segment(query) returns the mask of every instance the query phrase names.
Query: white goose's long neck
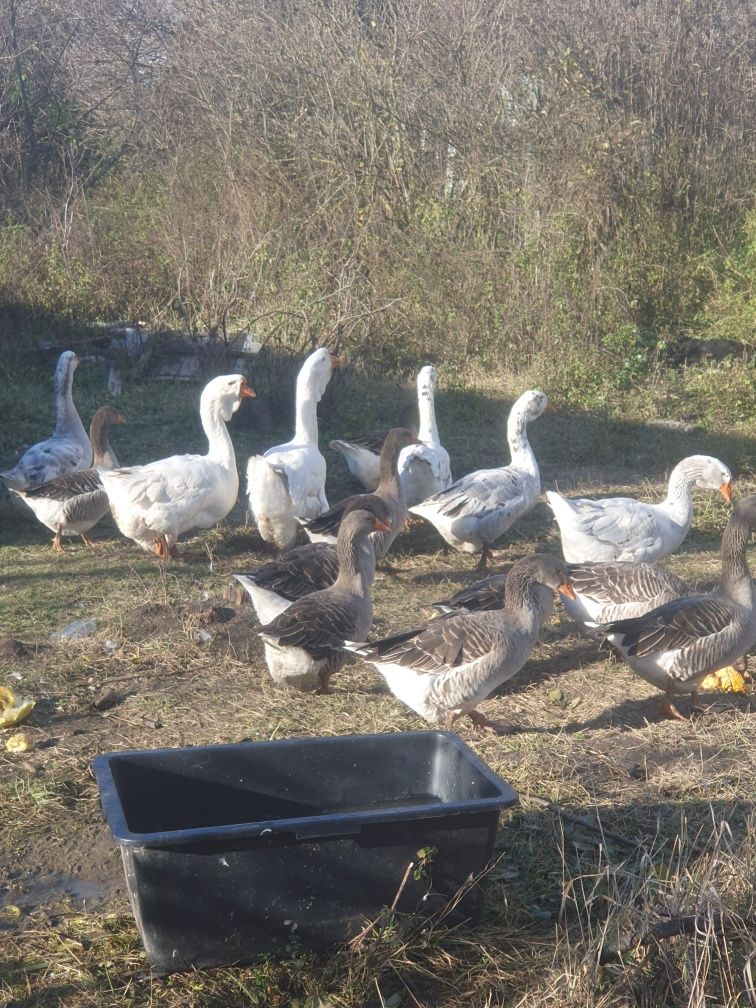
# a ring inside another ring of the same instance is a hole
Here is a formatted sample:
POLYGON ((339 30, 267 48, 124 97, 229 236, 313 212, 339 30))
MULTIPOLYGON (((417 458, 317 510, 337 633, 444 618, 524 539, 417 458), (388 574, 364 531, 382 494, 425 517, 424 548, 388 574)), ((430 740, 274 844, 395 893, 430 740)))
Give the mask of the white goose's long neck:
POLYGON ((74 434, 82 440, 87 440, 87 434, 72 399, 72 387, 74 372, 73 368, 56 372, 55 385, 55 401, 56 419, 54 435, 58 436, 74 434))
POLYGON ((431 384, 418 395, 418 408, 419 420, 418 439, 429 445, 439 445, 439 440, 435 414, 434 399, 434 390, 431 384))
POLYGON ((507 427, 507 434, 512 464, 539 479, 539 473, 538 466, 527 436, 527 427, 528 421, 524 409, 513 409, 510 414, 507 427))
POLYGON ((236 460, 232 442, 225 422, 220 413, 220 407, 217 402, 212 400, 208 402, 202 402, 200 409, 201 422, 208 440, 208 449, 207 458, 211 461, 217 463, 230 470, 236 471, 236 460))
POLYGON ((300 375, 297 382, 296 395, 295 435, 294 439, 297 444, 305 443, 317 445, 318 441, 317 406, 317 398, 309 375, 300 375))
POLYGON ((675 521, 682 526, 689 526, 692 522, 693 510, 692 487, 698 474, 691 469, 687 462, 683 459, 673 470, 670 476, 665 506, 675 521))

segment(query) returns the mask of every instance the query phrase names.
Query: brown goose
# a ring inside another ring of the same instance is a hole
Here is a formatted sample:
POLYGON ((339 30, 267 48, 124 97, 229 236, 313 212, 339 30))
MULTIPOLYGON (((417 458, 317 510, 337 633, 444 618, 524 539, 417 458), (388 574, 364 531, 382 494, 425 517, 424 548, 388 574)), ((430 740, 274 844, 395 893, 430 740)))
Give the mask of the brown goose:
POLYGON ((338 576, 332 586, 299 599, 261 630, 269 672, 276 682, 305 691, 326 690, 330 676, 344 665, 349 656, 343 649, 344 640, 367 635, 373 616, 371 589, 375 571, 375 553, 370 538, 371 532, 388 530, 388 509, 383 510, 383 518, 377 515, 383 503, 378 499, 374 504, 375 513, 359 508, 346 515, 341 525, 337 542, 338 576))
POLYGON ((460 715, 467 714, 475 726, 500 731, 504 727, 479 713, 475 707, 499 685, 516 674, 526 662, 536 642, 545 618, 539 599, 539 586, 571 596, 572 588, 563 562, 547 555, 535 554, 514 563, 504 585, 504 606, 502 610, 473 613, 464 611, 444 616, 369 644, 347 644, 348 648, 376 666, 386 680, 394 695, 430 723, 438 723, 449 728, 460 715))
POLYGON ((756 527, 756 495, 750 495, 736 503, 723 535, 721 549, 722 566, 719 586, 709 594, 688 596, 664 604, 637 618, 607 622, 597 628, 619 651, 635 673, 667 693, 662 708, 668 716, 682 718, 671 701, 675 694, 691 694, 696 705, 696 691, 707 675, 733 663, 756 645, 756 614, 751 577, 746 558, 746 546, 756 527))
MULTIPOLYGON (((297 600, 333 585, 338 575, 338 559, 336 546, 319 542, 305 544, 295 547, 273 560, 264 564, 256 571, 232 575, 243 585, 249 595, 261 624, 267 624, 297 600)), ((348 503, 345 513, 361 508, 375 515, 388 524, 391 517, 387 504, 378 495, 357 495, 348 503)))
MULTIPOLYGON (((407 428, 394 428, 387 435, 380 455, 380 482, 375 492, 387 505, 391 513, 390 530, 372 537, 375 547, 376 557, 379 561, 384 557, 395 539, 405 526, 408 512, 404 490, 398 474, 398 462, 403 449, 419 441, 407 428)), ((303 525, 312 542, 335 542, 346 507, 356 500, 364 500, 368 495, 354 495, 340 501, 327 511, 303 525)))
POLYGON ((27 491, 16 491, 34 513, 39 521, 56 534, 51 545, 56 552, 63 552, 61 535, 80 535, 86 545, 92 547, 97 545, 85 534, 109 512, 109 502, 100 479, 99 470, 117 468, 118 462, 108 439, 110 424, 125 424, 124 418, 110 406, 101 406, 94 415, 90 427, 90 438, 94 453, 94 468, 65 474, 27 491))

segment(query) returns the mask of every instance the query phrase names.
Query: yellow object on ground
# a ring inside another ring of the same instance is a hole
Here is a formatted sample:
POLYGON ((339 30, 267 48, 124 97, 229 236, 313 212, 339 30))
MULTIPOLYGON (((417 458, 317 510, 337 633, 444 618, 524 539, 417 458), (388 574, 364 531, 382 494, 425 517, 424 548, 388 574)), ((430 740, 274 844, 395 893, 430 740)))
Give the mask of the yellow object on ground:
POLYGON ((12 735, 6 742, 6 749, 12 753, 21 753, 29 751, 33 748, 34 743, 27 733, 22 732, 12 735))
POLYGON ((0 686, 0 728, 12 727, 25 719, 35 707, 36 701, 32 699, 18 697, 10 687, 0 686))
POLYGON ((729 666, 718 670, 708 675, 701 683, 699 689, 707 691, 729 692, 736 693, 748 693, 748 685, 743 675, 731 666, 729 666))

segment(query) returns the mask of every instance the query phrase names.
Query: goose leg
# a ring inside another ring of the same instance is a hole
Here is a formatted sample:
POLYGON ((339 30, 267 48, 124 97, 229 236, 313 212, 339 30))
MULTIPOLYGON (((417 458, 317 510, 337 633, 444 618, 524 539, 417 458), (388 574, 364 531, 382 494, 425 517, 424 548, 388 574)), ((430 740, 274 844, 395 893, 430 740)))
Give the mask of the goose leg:
POLYGON ((708 709, 699 699, 697 690, 693 689, 691 692, 692 707, 693 713, 699 716, 707 713, 708 709))
POLYGON ((506 734, 509 730, 509 726, 500 721, 489 719, 476 710, 472 710, 468 714, 472 722, 475 729, 484 729, 492 732, 496 734, 506 734))
POLYGON ((169 545, 164 533, 154 539, 154 553, 162 560, 167 560, 168 558, 177 559, 179 555, 175 544, 169 545))
POLYGON ((488 544, 484 544, 479 561, 475 568, 478 571, 486 571, 488 562, 492 555, 491 549, 488 544))
POLYGON ((63 553, 64 549, 62 545, 61 536, 61 529, 57 528, 55 536, 52 542, 52 547, 55 552, 63 553))
POLYGON ((80 536, 88 548, 97 549, 101 544, 93 540, 83 533, 80 533, 80 536))
POLYGON ((663 716, 667 718, 676 720, 687 721, 688 719, 678 711, 674 704, 671 692, 667 692, 661 702, 660 706, 660 710, 663 716))
POLYGON ((322 668, 318 673, 318 687, 315 692, 319 695, 324 695, 330 693, 329 682, 332 672, 326 668, 322 668))
POLYGON ((458 711, 448 710, 440 720, 441 727, 448 731, 451 731, 455 722, 459 715, 458 711))

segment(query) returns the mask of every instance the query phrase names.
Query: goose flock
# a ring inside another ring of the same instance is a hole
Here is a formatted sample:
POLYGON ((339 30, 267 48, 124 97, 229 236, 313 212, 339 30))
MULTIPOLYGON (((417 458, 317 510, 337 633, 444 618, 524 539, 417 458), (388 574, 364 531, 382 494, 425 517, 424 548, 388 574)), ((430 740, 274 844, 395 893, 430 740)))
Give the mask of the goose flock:
MULTIPOLYGON (((666 500, 656 505, 631 498, 569 499, 549 490, 545 496, 559 528, 563 557, 535 553, 435 604, 437 617, 369 642, 373 620, 372 587, 376 571, 413 513, 431 524, 451 548, 479 556, 484 569, 494 543, 538 502, 541 492, 540 468, 528 439, 528 426, 552 407, 540 390, 527 390, 513 403, 507 425, 510 463, 452 478, 449 456, 440 441, 435 413, 436 367, 422 367, 417 378, 417 417, 404 412, 397 427, 330 441, 365 490, 330 506, 325 492, 326 461, 319 449, 317 406, 340 359, 324 347, 307 356, 297 376, 294 437, 247 461, 247 500, 259 534, 281 554, 255 570, 234 575, 247 591, 257 614, 268 670, 277 683, 303 691, 327 691, 330 677, 356 657, 375 666, 394 695, 427 722, 449 728, 463 714, 481 729, 502 730, 476 708, 497 686, 516 675, 527 662, 558 595, 583 634, 606 639, 634 672, 663 692, 663 713, 680 719, 673 700, 682 693, 693 698, 708 675, 744 657, 756 642, 756 609, 745 549, 756 527, 756 494, 735 502, 722 539, 720 582, 714 591, 701 595, 657 563, 680 546, 693 523, 692 487, 718 492, 732 505, 732 477, 727 465, 710 456, 696 455, 681 460, 671 472, 666 500)), ((181 534, 211 527, 228 515, 238 499, 239 478, 233 445, 226 425, 245 398, 255 395, 242 374, 222 375, 209 381, 200 395, 200 419, 209 444, 206 455, 176 455, 144 465, 120 467, 109 441, 109 427, 126 421, 108 405, 95 412, 88 437, 71 396, 78 356, 66 350, 55 371, 55 429, 49 438, 30 447, 13 468, 0 474, 8 490, 54 533, 53 548, 62 552, 62 536, 79 535, 91 546, 87 533, 109 510, 122 534, 163 560, 175 557, 181 534)))

